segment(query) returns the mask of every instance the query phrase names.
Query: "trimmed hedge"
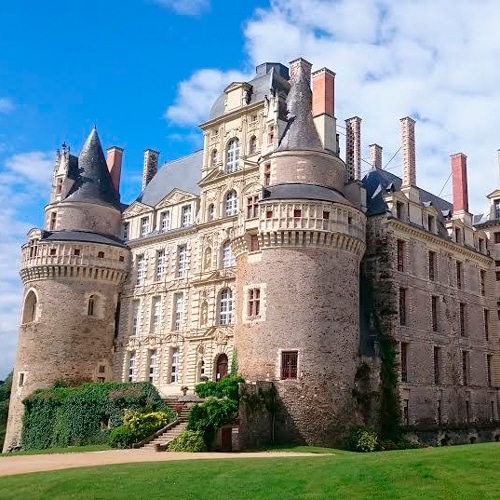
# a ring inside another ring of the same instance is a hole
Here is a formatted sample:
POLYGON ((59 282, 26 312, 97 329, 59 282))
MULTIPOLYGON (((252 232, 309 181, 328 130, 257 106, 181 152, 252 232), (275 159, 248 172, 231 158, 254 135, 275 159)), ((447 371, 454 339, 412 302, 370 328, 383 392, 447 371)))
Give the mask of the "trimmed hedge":
POLYGON ((36 391, 24 400, 25 410, 23 424, 23 448, 27 450, 69 446, 107 443, 111 428, 121 426, 125 410, 145 410, 150 412, 161 411, 167 414, 169 422, 175 420, 173 413, 162 401, 155 387, 148 382, 134 383, 112 383, 87 383, 77 387, 60 387, 36 391))
POLYGON ((169 451, 182 452, 202 452, 207 450, 206 445, 204 441, 202 433, 198 431, 185 430, 181 433, 169 444, 168 449, 169 451))

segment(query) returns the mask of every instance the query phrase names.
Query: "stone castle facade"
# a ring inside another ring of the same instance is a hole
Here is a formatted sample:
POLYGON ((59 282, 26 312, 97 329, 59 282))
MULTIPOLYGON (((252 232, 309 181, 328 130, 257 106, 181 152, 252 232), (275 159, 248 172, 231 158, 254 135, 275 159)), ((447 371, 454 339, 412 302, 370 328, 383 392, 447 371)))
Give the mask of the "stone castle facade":
POLYGON ((315 444, 336 444, 349 426, 364 420, 377 424, 376 404, 364 414, 354 394, 358 392, 360 367, 370 367, 370 390, 380 390, 380 338, 384 335, 396 345, 402 424, 408 429, 453 427, 487 440, 498 437, 500 369, 500 190, 489 194, 490 212, 474 217, 468 210, 466 155, 451 155, 453 204, 419 188, 416 182, 415 123, 409 116, 401 120, 403 171, 402 179, 382 168, 382 147, 370 145, 371 170, 361 179, 361 118, 346 119, 346 153, 341 160, 334 104, 334 72, 324 68, 311 74, 311 64, 299 58, 286 67, 277 63, 263 63, 251 81, 231 83, 215 102, 203 126, 204 149, 158 168, 159 152, 145 150, 142 193, 128 207, 119 203, 122 150, 113 146, 105 158, 95 129, 76 158, 65 146, 57 155, 50 203, 46 206, 45 229, 33 229, 24 248, 21 271, 25 293, 5 448, 20 443, 24 397, 61 379, 72 382, 95 380, 151 381, 164 396, 180 395, 180 387, 224 377, 234 365, 247 382, 273 382, 282 407, 276 436, 315 444))

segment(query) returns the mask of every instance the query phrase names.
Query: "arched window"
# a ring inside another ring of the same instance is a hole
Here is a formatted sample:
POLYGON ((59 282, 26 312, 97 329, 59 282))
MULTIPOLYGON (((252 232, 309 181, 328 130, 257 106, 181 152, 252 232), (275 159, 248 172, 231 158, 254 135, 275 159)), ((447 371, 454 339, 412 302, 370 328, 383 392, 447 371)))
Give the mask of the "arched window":
POLYGON ((235 257, 232 251, 231 245, 229 241, 228 241, 223 244, 222 249, 222 266, 223 268, 227 268, 234 267, 236 264, 235 257))
POLYGON ((249 141, 249 154, 252 155, 256 153, 257 149, 257 141, 256 136, 252 136, 249 141))
POLYGON ((231 288, 226 288, 221 291, 220 297, 219 312, 219 325, 228 325, 232 323, 233 307, 233 296, 231 288))
POLYGON ((237 138, 233 138, 229 143, 227 149, 226 165, 225 169, 226 173, 234 172, 238 170, 239 154, 239 142, 237 138))
POLYGON ((237 193, 233 190, 227 193, 225 200, 225 215, 227 216, 231 216, 236 215, 238 210, 238 206, 237 193))
POLYGON ((96 295, 91 295, 88 300, 87 315, 90 316, 96 316, 97 314, 97 301, 98 299, 96 295))
POLYGON ((24 324, 36 321, 37 317, 37 297, 34 291, 30 290, 26 296, 24 303, 22 319, 22 323, 24 324))
POLYGON ((210 163, 211 167, 215 167, 217 164, 217 150, 215 149, 213 150, 212 151, 210 157, 210 163))
POLYGON ((215 206, 213 203, 209 205, 207 213, 207 220, 210 221, 214 220, 215 218, 215 206))

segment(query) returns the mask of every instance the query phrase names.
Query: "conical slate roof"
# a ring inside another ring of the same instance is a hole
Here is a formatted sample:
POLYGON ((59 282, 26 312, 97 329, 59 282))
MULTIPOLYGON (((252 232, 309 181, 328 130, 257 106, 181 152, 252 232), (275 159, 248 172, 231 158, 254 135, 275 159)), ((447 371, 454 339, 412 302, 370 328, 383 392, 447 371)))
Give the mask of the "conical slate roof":
POLYGON ((312 112, 312 93, 309 84, 302 68, 299 68, 298 73, 287 97, 288 122, 283 135, 277 148, 277 151, 295 150, 314 150, 323 151, 323 146, 313 121, 312 112))
POLYGON ((96 128, 94 126, 83 147, 78 158, 78 175, 65 200, 111 205, 120 210, 120 198, 113 185, 96 128))

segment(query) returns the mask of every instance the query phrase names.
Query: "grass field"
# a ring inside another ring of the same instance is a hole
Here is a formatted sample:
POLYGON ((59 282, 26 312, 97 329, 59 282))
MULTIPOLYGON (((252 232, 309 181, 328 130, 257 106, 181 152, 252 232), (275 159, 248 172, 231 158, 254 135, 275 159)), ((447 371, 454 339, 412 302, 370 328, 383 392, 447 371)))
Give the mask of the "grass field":
POLYGON ((133 464, 66 470, 0 478, 0 499, 133 499, 152 498, 199 499, 312 499, 316 498, 403 499, 487 499, 500 498, 500 443, 488 443, 475 445, 363 454, 345 452, 300 458, 274 458, 195 461, 133 464))

